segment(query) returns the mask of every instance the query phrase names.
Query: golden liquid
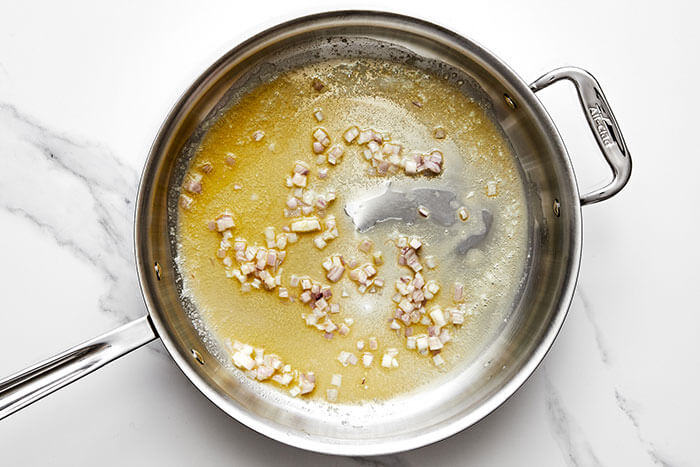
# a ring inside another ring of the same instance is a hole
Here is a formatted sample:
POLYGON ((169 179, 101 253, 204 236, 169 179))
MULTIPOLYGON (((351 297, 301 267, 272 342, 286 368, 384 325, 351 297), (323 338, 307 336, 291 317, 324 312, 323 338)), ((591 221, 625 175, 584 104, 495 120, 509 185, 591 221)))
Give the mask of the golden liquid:
POLYGON ((441 77, 405 65, 364 60, 310 66, 287 72, 247 93, 222 116, 207 133, 191 166, 193 171, 205 161, 214 166, 211 173, 203 176, 203 189, 189 210, 180 209, 178 221, 179 259, 187 292, 199 309, 209 330, 221 342, 235 339, 275 354, 296 369, 316 373, 316 390, 304 397, 324 398, 334 372, 344 376, 337 403, 356 403, 365 400, 381 401, 439 380, 469 363, 492 336, 510 308, 524 270, 527 253, 527 216, 524 194, 513 153, 497 127, 479 105, 441 77), (354 319, 349 335, 326 340, 320 331, 306 325, 300 314, 309 312, 307 305, 278 298, 277 289, 241 292, 238 280, 226 277, 222 263, 216 256, 221 235, 208 229, 206 224, 227 209, 235 218, 234 236, 265 246, 263 228, 273 225, 278 233, 291 221, 282 214, 290 192, 285 182, 296 160, 306 161, 312 169, 308 186, 321 192, 334 187, 338 196, 327 211, 337 217, 340 236, 321 251, 311 244, 315 234, 301 235, 298 243, 287 246, 281 284, 288 287, 291 274, 306 275, 327 284, 321 261, 335 252, 364 263, 372 260, 356 248, 361 239, 369 237, 383 254, 386 263, 378 268, 387 285, 377 294, 361 294, 346 272, 341 281, 332 285, 334 302, 341 305, 341 314, 331 316, 338 325, 347 317, 354 319), (430 358, 405 348, 405 336, 390 329, 386 320, 394 315, 394 280, 408 270, 397 265, 395 247, 386 240, 394 232, 418 236, 423 242, 421 256, 434 255, 440 265, 434 270, 421 271, 427 279, 436 279, 443 288, 430 303, 452 307, 452 286, 456 280, 465 284, 467 316, 463 327, 449 327, 453 339, 440 352, 446 363, 438 369, 430 358), (389 221, 378 225, 363 235, 357 232, 343 209, 344 204, 390 181, 394 187, 443 186, 459 189, 458 198, 471 214, 468 220, 446 228, 421 218, 412 226, 389 221), (445 155, 444 173, 437 177, 396 175, 388 177, 369 176, 359 145, 345 145, 341 135, 352 125, 375 129, 408 149, 426 151, 437 148, 445 155), (311 149, 313 130, 324 127, 334 144, 342 143, 346 150, 338 166, 329 166, 329 178, 319 180, 316 156, 311 149), (455 238, 482 230, 480 209, 488 209, 495 218, 488 240, 464 257, 454 257, 455 238), (360 355, 355 346, 359 339, 367 340, 374 335, 380 343, 371 368, 341 365, 336 358, 342 350, 360 355), (385 348, 397 347, 399 368, 384 369, 380 364, 385 348), (498 181, 498 196, 486 197, 486 182, 498 181), (439 141, 432 136, 436 127, 445 128, 448 137, 439 141), (310 86, 314 76, 326 85, 321 93, 310 86), (235 154, 237 163, 231 168, 224 163, 227 152, 235 154), (312 114, 321 108, 325 119, 319 124, 312 114), (250 135, 259 130, 266 136, 255 142, 250 135), (349 292, 349 298, 340 298, 343 288, 349 292))

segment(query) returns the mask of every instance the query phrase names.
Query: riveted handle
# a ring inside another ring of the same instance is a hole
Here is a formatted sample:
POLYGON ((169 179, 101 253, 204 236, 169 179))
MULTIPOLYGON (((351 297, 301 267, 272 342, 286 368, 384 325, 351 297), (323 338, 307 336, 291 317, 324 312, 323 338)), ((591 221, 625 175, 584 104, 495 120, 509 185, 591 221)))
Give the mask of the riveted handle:
POLYGON ((599 147, 614 174, 611 182, 605 186, 586 194, 581 197, 581 205, 593 204, 607 199, 618 193, 626 184, 630 178, 632 165, 630 155, 619 126, 597 80, 588 71, 575 67, 563 67, 547 73, 533 82, 529 87, 536 92, 559 80, 566 79, 573 83, 576 89, 587 120, 599 147))

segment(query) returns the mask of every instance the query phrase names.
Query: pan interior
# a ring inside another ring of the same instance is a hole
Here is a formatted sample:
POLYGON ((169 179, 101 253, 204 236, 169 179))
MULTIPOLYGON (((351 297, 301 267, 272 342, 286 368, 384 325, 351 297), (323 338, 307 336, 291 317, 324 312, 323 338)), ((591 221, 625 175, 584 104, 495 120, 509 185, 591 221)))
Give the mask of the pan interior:
POLYGON ((498 62, 476 46, 442 31, 431 30, 424 24, 405 19, 348 17, 329 17, 283 26, 274 32, 261 35, 221 59, 196 82, 170 116, 155 143, 143 178, 150 186, 144 189, 137 226, 138 258, 146 297, 154 322, 170 352, 193 382, 217 405, 251 427, 282 441, 326 452, 356 452, 375 453, 401 449, 400 440, 415 439, 407 448, 441 438, 478 420, 494 408, 519 385, 537 363, 559 327, 569 299, 571 281, 578 263, 578 201, 568 162, 557 137, 531 95, 498 62), (181 294, 183 283, 174 259, 177 255, 176 224, 178 191, 191 160, 204 135, 238 95, 288 69, 338 58, 349 59, 365 58, 403 63, 446 76, 458 86, 466 86, 500 127, 516 154, 525 188, 529 222, 529 264, 513 305, 493 339, 468 365, 453 373, 436 390, 411 393, 380 404, 353 406, 332 406, 289 399, 231 370, 215 339, 208 333, 194 304, 181 294), (150 268, 157 261, 161 271, 156 277, 150 268), (558 217, 551 208, 556 199, 560 206, 558 217))

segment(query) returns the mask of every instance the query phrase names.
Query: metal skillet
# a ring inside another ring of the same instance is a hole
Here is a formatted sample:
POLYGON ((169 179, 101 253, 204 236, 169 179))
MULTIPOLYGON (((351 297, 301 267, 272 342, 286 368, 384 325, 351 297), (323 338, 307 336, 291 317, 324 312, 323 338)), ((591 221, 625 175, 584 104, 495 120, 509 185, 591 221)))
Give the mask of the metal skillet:
POLYGON ((272 28, 253 37, 226 54, 201 75, 179 100, 165 121, 151 148, 141 179, 135 213, 135 250, 139 281, 149 315, 41 362, 0 381, 0 419, 5 417, 156 338, 160 338, 177 365, 203 395, 235 419, 266 436, 300 448, 326 453, 350 455, 374 455, 413 449, 445 438, 469 427, 490 413, 515 392, 536 368, 552 344, 568 311, 578 275, 582 244, 581 206, 605 200, 619 192, 630 178, 631 158, 612 112, 595 78, 577 67, 554 70, 529 85, 492 54, 475 43, 441 27, 413 18, 382 12, 342 11, 303 17, 272 28), (248 383, 218 359, 206 339, 193 326, 191 304, 182 299, 179 272, 174 262, 177 194, 193 148, 230 94, 252 80, 263 80, 283 67, 340 57, 344 58, 365 57, 426 63, 462 74, 480 95, 515 152, 526 189, 529 218, 530 261, 520 291, 506 322, 471 364, 453 375, 446 384, 380 405, 360 406, 345 413, 331 413, 308 404, 293 405, 248 383), (564 78, 575 84, 586 119, 614 177, 607 186, 580 196, 571 163, 556 127, 534 92, 564 78))

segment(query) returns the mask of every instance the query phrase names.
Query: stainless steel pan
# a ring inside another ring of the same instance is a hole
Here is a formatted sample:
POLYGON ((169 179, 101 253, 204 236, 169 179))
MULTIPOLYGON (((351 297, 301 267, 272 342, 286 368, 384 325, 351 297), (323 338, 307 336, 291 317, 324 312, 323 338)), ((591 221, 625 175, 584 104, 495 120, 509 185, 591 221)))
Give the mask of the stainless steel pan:
POLYGON ((624 187, 632 171, 630 156, 612 112, 595 78, 579 68, 561 68, 545 75, 529 85, 492 54, 475 43, 441 27, 416 19, 387 13, 350 11, 326 13, 293 20, 265 31, 230 51, 201 75, 176 104, 160 130, 147 159, 140 184, 135 217, 135 250, 139 279, 148 315, 0 381, 0 419, 9 415, 156 338, 160 338, 180 369, 205 396, 235 419, 272 438, 305 449, 334 454, 371 455, 411 449, 440 440, 470 426, 494 410, 518 389, 541 361, 559 331, 571 301, 578 274, 582 243, 581 206, 608 199, 624 187), (465 75, 480 94, 511 143, 519 161, 527 191, 530 226, 531 259, 522 290, 508 318, 488 347, 446 384, 380 405, 352 407, 331 413, 316 404, 290 399, 253 383, 225 368, 213 349, 194 327, 191 305, 181 299, 178 273, 173 261, 176 196, 191 150, 230 93, 250 80, 264 80, 268 74, 298 62, 356 56, 421 61, 465 75), (580 196, 568 154, 554 124, 534 93, 563 78, 572 82, 578 92, 585 117, 612 172, 612 181, 602 189, 580 196))

